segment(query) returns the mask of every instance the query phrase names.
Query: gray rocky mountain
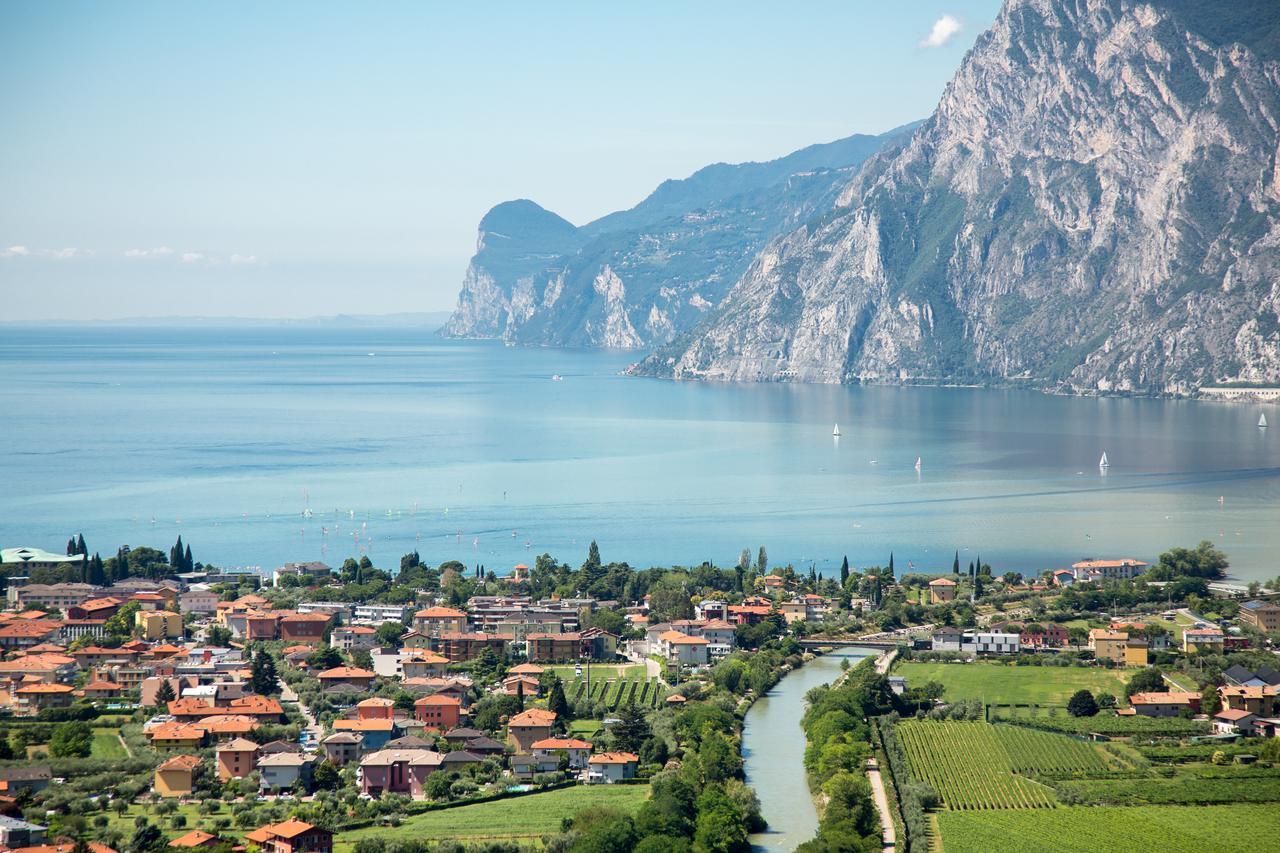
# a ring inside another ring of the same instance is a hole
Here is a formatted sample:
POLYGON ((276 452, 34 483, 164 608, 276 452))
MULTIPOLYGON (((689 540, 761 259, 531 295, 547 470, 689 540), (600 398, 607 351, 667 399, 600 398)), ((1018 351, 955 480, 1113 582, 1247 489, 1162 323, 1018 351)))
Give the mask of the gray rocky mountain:
POLYGON ((707 319, 641 363, 638 372, 685 378, 843 382, 956 381, 1011 382, 1076 391, 1186 392, 1219 380, 1278 382, 1280 369, 1280 3, 1179 0, 1008 0, 993 26, 976 41, 931 117, 904 143, 873 156, 824 211, 769 243, 707 319))
POLYGON ((695 325, 720 301, 766 243, 831 206, 860 163, 886 145, 906 137, 907 127, 879 136, 856 135, 835 142, 812 146, 771 162, 708 166, 683 180, 666 181, 637 206, 577 227, 528 200, 506 202, 493 208, 480 223, 477 250, 467 270, 456 308, 443 331, 449 336, 498 338, 525 344, 641 348, 663 344, 695 325))

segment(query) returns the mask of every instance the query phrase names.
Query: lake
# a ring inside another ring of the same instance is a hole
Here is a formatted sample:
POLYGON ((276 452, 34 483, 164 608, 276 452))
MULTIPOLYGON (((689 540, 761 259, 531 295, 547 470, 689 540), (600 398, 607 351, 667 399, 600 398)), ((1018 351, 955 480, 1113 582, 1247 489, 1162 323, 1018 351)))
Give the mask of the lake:
POLYGON ((846 554, 854 565, 884 564, 892 550, 898 570, 949 570, 955 550, 963 563, 979 554, 998 573, 1059 567, 1088 556, 1153 558, 1170 545, 1212 540, 1226 550, 1240 579, 1280 575, 1280 407, 1206 402, 1056 397, 1032 392, 964 389, 679 383, 621 376, 634 353, 507 348, 498 343, 445 341, 418 330, 22 328, 0 328, 1 544, 62 550, 68 535, 83 531, 91 550, 110 556, 121 543, 167 548, 180 533, 198 560, 225 566, 321 559, 333 565, 360 553, 387 567, 416 547, 431 564, 454 558, 502 571, 545 552, 577 565, 595 537, 605 559, 650 564, 733 563, 742 549, 766 546, 772 562, 833 570, 846 554), (1112 464, 1104 475, 1097 464, 1104 450, 1112 464), (1276 427, 1256 429, 1261 410, 1276 427))

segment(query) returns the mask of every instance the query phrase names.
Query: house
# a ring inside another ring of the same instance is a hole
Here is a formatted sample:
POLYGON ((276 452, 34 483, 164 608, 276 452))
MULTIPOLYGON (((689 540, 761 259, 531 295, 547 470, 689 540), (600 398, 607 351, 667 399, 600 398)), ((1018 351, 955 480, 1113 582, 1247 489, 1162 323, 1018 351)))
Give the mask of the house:
POLYGON ((788 623, 805 621, 810 622, 822 622, 830 606, 830 602, 824 597, 810 593, 782 603, 779 608, 788 623))
POLYGON ((519 779, 528 781, 538 774, 556 772, 559 768, 560 759, 558 755, 552 755, 524 754, 518 753, 508 757, 507 765, 512 775, 519 779))
POLYGON ((183 637, 183 619, 180 613, 162 610, 154 611, 138 611, 135 615, 135 623, 139 630, 140 635, 144 640, 152 641, 183 637))
POLYGON ((232 845, 231 841, 220 836, 199 830, 194 830, 169 842, 168 846, 172 848, 191 849, 201 849, 228 846, 232 845))
POLYGON ((195 774, 202 761, 200 756, 185 754, 175 756, 158 765, 154 774, 153 790, 159 797, 182 797, 191 795, 195 786, 195 774))
POLYGON ((1060 648, 1066 645, 1069 637, 1067 629, 1056 623, 1030 623, 1022 627, 1020 633, 1020 642, 1023 647, 1038 648, 1060 648))
POLYGON ((216 752, 216 763, 219 780, 225 782, 231 779, 243 778, 253 772, 257 767, 258 743, 238 737, 218 745, 216 752))
POLYGON ((322 746, 325 757, 330 763, 338 767, 344 766, 358 759, 361 753, 363 738, 359 733, 351 732, 338 732, 325 738, 322 742, 322 746))
POLYGON ((309 789, 314 762, 310 754, 283 752, 261 757, 258 761, 257 768, 260 780, 260 791, 267 792, 288 790, 298 786, 309 789))
POLYGON ((1125 649, 1129 639, 1128 633, 1113 631, 1106 629, 1096 628, 1090 630, 1088 636, 1088 648, 1094 652, 1095 659, 1101 660, 1106 659, 1119 663, 1123 663, 1125 658, 1125 649))
POLYGON ((772 606, 761 604, 749 604, 745 603, 740 605, 728 605, 726 619, 734 625, 756 625, 768 618, 773 611, 772 606))
POLYGON ((361 625, 341 626, 333 629, 330 640, 331 645, 344 651, 367 650, 377 647, 377 631, 372 627, 361 625))
POLYGON ((13 694, 15 699, 14 712, 16 716, 35 716, 42 710, 48 708, 64 708, 69 706, 74 698, 74 688, 69 685, 38 682, 24 685, 16 689, 13 694))
POLYGON ((461 702, 453 697, 437 693, 417 699, 414 703, 414 715, 416 719, 424 724, 426 728, 442 732, 454 728, 459 724, 461 716, 461 702))
POLYGON ((0 816, 0 845, 8 849, 14 849, 34 846, 44 843, 46 827, 32 823, 10 816, 0 816))
POLYGON ((557 716, 553 711, 534 708, 526 710, 511 717, 508 722, 508 739, 514 746, 518 753, 527 754, 532 752, 533 743, 550 737, 557 716))
POLYGON ((85 684, 81 691, 85 698, 93 700, 119 698, 123 688, 118 684, 102 679, 93 679, 85 684))
POLYGON ((1148 644, 1145 639, 1132 636, 1125 642, 1123 662, 1125 666, 1131 666, 1144 667, 1148 665, 1150 658, 1148 644))
POLYGON ((1277 715, 1277 697, 1280 692, 1280 688, 1272 685, 1258 686, 1227 686, 1218 687, 1218 692, 1225 710, 1245 710, 1261 718, 1269 718, 1277 715))
POLYGON ((486 648, 499 655, 505 653, 510 637, 496 634, 455 632, 446 632, 438 636, 429 638, 430 649, 444 655, 451 662, 462 662, 477 658, 486 648))
POLYGON ((466 613, 452 608, 436 606, 422 610, 414 614, 412 625, 414 630, 431 637, 438 637, 446 633, 466 633, 468 625, 468 618, 466 613))
POLYGON ((1256 669, 1249 669, 1239 664, 1234 664, 1223 672, 1223 676, 1228 685, 1235 686, 1253 686, 1280 685, 1280 670, 1266 666, 1256 669))
POLYGON ((487 759, 484 755, 464 749, 445 753, 442 758, 441 769, 447 771, 461 771, 468 767, 483 763, 487 759))
POLYGON ((285 577, 291 577, 314 580, 327 580, 332 573, 332 568, 322 562, 316 561, 286 563, 272 572, 272 584, 276 587, 282 586, 282 582, 285 577))
POLYGON ((659 636, 659 653, 669 661, 683 665, 698 666, 706 665, 709 661, 709 641, 704 637, 693 637, 678 631, 673 630, 665 632, 659 636))
POLYGON ((930 604, 936 604, 949 602, 955 599, 957 588, 957 582, 948 578, 938 578, 929 582, 930 604))
POLYGON ((975 651, 980 654, 1018 654, 1020 650, 1020 634, 1008 632, 977 632, 975 636, 975 651))
POLYGON ((1148 563, 1129 558, 1108 560, 1088 560, 1071 564, 1078 580, 1084 574, 1097 574, 1106 579, 1132 579, 1146 570, 1148 563))
MULTIPOLYGON (((535 742, 531 745, 533 756, 555 758, 557 765, 560 754, 566 756, 568 760, 568 766, 572 769, 585 769, 594 745, 589 741, 571 738, 547 738, 535 742)), ((551 769, 558 769, 558 766, 551 769)))
POLYGON ((1257 719, 1256 715, 1243 709, 1225 709, 1214 715, 1212 722, 1214 734, 1235 734, 1247 736, 1253 734, 1253 724, 1257 719))
POLYGON ((425 784, 428 776, 442 766, 443 756, 437 751, 418 749, 383 749, 365 756, 360 762, 357 779, 361 792, 373 796, 379 796, 385 793, 397 793, 409 795, 415 799, 425 798, 425 784))
POLYGON ((322 686, 327 688, 336 685, 347 685, 360 690, 369 689, 377 675, 373 672, 362 668, 347 666, 338 666, 321 672, 316 675, 322 686))
POLYGON ((9 651, 28 648, 59 639, 63 623, 54 620, 42 619, 33 619, 29 620, 15 620, 0 626, 0 648, 9 651))
POLYGON ((1210 653, 1214 654, 1221 653, 1224 647, 1224 634, 1220 629, 1212 628, 1194 628, 1185 630, 1183 634, 1183 652, 1188 653, 1210 653))
POLYGON ((87 600, 77 605, 65 608, 64 612, 68 619, 83 620, 105 620, 112 616, 125 603, 122 599, 108 596, 101 598, 87 600))
POLYGON ((442 678, 446 676, 449 660, 445 656, 428 650, 419 650, 403 655, 400 660, 400 668, 404 678, 442 678))
POLYGON ((965 636, 961 630, 944 628, 937 630, 933 633, 931 647, 933 651, 946 652, 961 652, 965 636))
POLYGON ((1241 604, 1238 613, 1237 617, 1240 622, 1248 624, 1265 633, 1271 633, 1280 631, 1280 606, 1272 602, 1260 600, 1252 600, 1241 604))
POLYGON ((393 700, 382 697, 372 697, 356 703, 356 709, 357 719, 363 720, 376 719, 384 719, 389 720, 394 719, 395 704, 393 700))
POLYGON ((291 819, 282 823, 265 825, 246 834, 244 839, 258 846, 262 853, 333 853, 332 833, 297 819, 291 819))
POLYGON ((513 675, 504 679, 501 686, 501 690, 505 695, 512 696, 523 695, 529 698, 534 698, 541 695, 541 682, 536 678, 528 676, 513 675))
POLYGON ((294 643, 303 643, 311 645, 319 645, 323 642, 325 633, 332 622, 332 618, 329 614, 321 612, 313 613, 296 613, 282 617, 279 621, 280 638, 284 641, 294 643))
POLYGON ((1201 695, 1194 692, 1170 691, 1166 692, 1152 692, 1135 694, 1128 698, 1135 714, 1144 716, 1157 717, 1178 716, 1184 712, 1199 713, 1201 695))
POLYGON ((145 730, 145 734, 150 740, 152 747, 159 751, 184 750, 198 749, 204 742, 206 735, 206 730, 196 725, 177 722, 164 722, 145 730))
POLYGON ((210 615, 216 612, 216 606, 219 600, 218 595, 210 590, 204 589, 193 589, 179 594, 178 601, 180 613, 194 613, 200 615, 210 615))
POLYGON ((52 776, 49 765, 32 765, 30 766, 16 766, 0 768, 0 791, 11 796, 26 792, 35 795, 49 786, 52 776))
POLYGON ((1075 582, 1076 578, 1074 571, 1067 569, 1060 569, 1052 572, 1052 579, 1054 584, 1061 587, 1069 587, 1075 582))
POLYGON ((390 719, 371 719, 367 720, 351 719, 338 719, 333 722, 334 732, 351 732, 360 735, 363 739, 363 748, 367 751, 382 749, 387 742, 400 733, 395 721, 390 719))
POLYGON ((611 783, 634 778, 638 767, 639 758, 635 754, 623 752, 603 753, 591 756, 588 762, 588 783, 611 783))

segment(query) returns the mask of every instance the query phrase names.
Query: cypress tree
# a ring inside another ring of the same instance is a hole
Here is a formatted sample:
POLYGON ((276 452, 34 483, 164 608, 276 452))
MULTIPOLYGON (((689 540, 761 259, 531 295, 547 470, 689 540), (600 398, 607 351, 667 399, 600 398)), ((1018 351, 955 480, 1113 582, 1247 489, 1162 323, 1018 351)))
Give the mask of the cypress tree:
POLYGON ((185 549, 184 558, 184 569, 186 572, 190 572, 194 571, 194 563, 191 549, 189 543, 188 543, 185 549))
POLYGON ((892 551, 888 563, 888 577, 891 579, 895 579, 894 558, 893 552, 892 551))
POLYGON ((78 535, 76 547, 76 553, 83 555, 87 558, 88 554, 86 543, 82 533, 78 535))
POLYGON ((953 574, 959 575, 960 566, 958 556, 958 549, 955 553, 955 557, 953 563, 953 574))
POLYGON ((522 712, 525 708, 525 697, 523 680, 519 680, 517 683, 516 702, 519 709, 522 712))
POLYGON ((75 540, 74 536, 69 538, 66 546, 66 555, 70 556, 76 554, 75 547, 75 540))
POLYGON ((762 545, 759 547, 756 564, 756 570, 758 574, 763 575, 767 572, 768 566, 768 559, 765 547, 762 545))
POLYGON ((118 550, 116 558, 116 565, 112 580, 116 581, 130 577, 129 554, 129 550, 128 546, 121 546, 118 550))
POLYGON ((849 562, 846 554, 843 559, 840 572, 840 579, 842 587, 847 583, 850 573, 849 562))

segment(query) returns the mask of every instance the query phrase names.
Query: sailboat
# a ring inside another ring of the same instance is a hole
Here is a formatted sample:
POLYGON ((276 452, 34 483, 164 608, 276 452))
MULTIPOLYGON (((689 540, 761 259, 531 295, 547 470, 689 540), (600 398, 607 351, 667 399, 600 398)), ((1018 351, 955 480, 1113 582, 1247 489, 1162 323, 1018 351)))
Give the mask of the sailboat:
POLYGON ((922 465, 922 461, 921 457, 917 457, 914 467, 918 473, 921 469, 922 465))
POLYGON ((841 436, 841 432, 837 422, 833 430, 833 437, 837 437, 837 438, 841 436))
POLYGON ((1260 417, 1257 426, 1264 429, 1268 427, 1267 419, 1264 413, 1260 415, 1260 417))
POLYGON ((1099 462, 1099 466, 1101 469, 1105 469, 1109 468, 1109 463, 1106 452, 1104 451, 1101 457, 1099 462))

